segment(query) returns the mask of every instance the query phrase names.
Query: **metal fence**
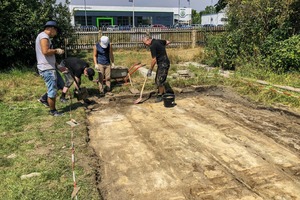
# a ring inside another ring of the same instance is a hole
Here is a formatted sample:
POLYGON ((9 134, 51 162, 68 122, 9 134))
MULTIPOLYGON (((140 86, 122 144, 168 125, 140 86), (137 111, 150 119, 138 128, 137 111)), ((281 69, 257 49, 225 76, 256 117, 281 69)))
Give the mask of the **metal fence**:
POLYGON ((71 39, 66 39, 66 46, 68 50, 75 49, 87 49, 85 50, 93 49, 93 47, 100 39, 102 35, 108 36, 114 48, 143 48, 145 47, 142 42, 142 38, 147 35, 151 36, 152 38, 170 40, 171 42, 170 47, 189 47, 193 48, 199 45, 203 45, 206 43, 206 39, 209 34, 215 34, 220 33, 226 30, 222 27, 215 27, 217 28, 187 29, 153 29, 155 28, 147 29, 137 28, 126 31, 88 31, 76 31, 75 36, 71 39))

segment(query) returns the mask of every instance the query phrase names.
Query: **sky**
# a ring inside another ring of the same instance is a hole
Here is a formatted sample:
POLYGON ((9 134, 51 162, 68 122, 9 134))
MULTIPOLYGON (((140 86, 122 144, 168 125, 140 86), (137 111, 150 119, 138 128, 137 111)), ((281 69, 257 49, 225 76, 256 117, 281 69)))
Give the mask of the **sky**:
MULTIPOLYGON (((214 5, 219 1, 217 0, 190 0, 190 4, 187 0, 134 0, 134 2, 135 6, 140 7, 180 7, 189 7, 189 6, 193 9, 198 11, 204 11, 207 6, 214 5)), ((88 5, 109 6, 132 6, 132 3, 127 0, 70 0, 71 4, 80 5, 84 5, 84 4, 88 5)), ((65 0, 55 0, 58 2, 56 3, 65 2, 65 0)))

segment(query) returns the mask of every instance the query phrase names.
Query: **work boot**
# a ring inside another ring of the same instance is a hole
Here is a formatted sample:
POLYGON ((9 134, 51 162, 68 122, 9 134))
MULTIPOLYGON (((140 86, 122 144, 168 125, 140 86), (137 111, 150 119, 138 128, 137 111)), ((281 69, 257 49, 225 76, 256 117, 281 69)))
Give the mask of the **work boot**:
POLYGON ((60 102, 65 103, 69 102, 68 101, 66 98, 62 97, 60 97, 60 102))
POLYGON ((159 103, 159 102, 163 101, 163 99, 162 95, 157 95, 155 102, 155 103, 159 103))
POLYGON ((105 86, 104 90, 104 94, 105 93, 111 92, 111 88, 107 86, 105 86))
POLYGON ((49 114, 55 117, 61 116, 65 115, 63 113, 59 112, 56 110, 51 110, 50 109, 49 114))
POLYGON ((104 90, 103 92, 103 88, 102 90, 99 90, 99 97, 104 97, 105 95, 104 90))
POLYGON ((49 107, 49 105, 47 101, 48 100, 44 100, 40 98, 40 99, 37 100, 46 107, 49 107))

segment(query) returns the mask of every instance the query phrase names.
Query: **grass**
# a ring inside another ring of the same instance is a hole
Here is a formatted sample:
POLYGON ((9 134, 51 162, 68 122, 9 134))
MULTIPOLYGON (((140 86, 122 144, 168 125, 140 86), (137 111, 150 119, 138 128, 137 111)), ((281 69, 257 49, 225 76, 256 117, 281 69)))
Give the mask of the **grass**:
MULTIPOLYGON (((48 114, 48 109, 44 107, 37 100, 41 94, 45 92, 45 88, 43 80, 35 74, 34 70, 13 70, 6 72, 0 74, 0 85, 3 86, 0 90, 0 131, 1 135, 0 148, 0 186, 1 188, 0 193, 1 199, 11 200, 16 199, 69 199, 73 190, 71 151, 71 133, 74 132, 74 140, 76 153, 75 172, 78 184, 81 188, 79 195, 88 199, 99 199, 99 195, 96 188, 94 170, 92 166, 97 164, 97 160, 93 159, 93 151, 90 149, 85 141, 87 134, 85 120, 85 112, 82 106, 74 106, 74 110, 62 117, 54 118, 48 114), (78 121, 81 125, 72 129, 66 122, 72 117, 78 121), (21 176, 34 172, 40 173, 42 175, 28 179, 21 180, 21 176)), ((58 103, 58 107, 62 110, 69 110, 68 105, 58 103)))
MULTIPOLYGON (((35 70, 25 69, 14 69, 0 73, 0 132, 1 136, 0 147, 0 193, 1 199, 9 200, 20 199, 69 199, 73 189, 73 184, 71 154, 71 134, 74 133, 75 155, 75 170, 77 183, 81 188, 78 194, 79 199, 101 199, 98 193, 95 178, 95 170, 99 165, 93 151, 85 141, 87 135, 85 110, 74 98, 71 113, 69 105, 58 103, 58 108, 66 112, 65 116, 56 118, 48 115, 48 109, 43 107, 37 100, 45 91, 45 85, 41 77, 36 75, 35 70), (21 176, 35 172, 42 173, 39 176, 21 180, 21 176), (66 122, 72 118, 81 124, 72 129, 66 122)), ((270 105, 279 104, 294 108, 299 109, 299 98, 294 98, 300 94, 288 92, 295 96, 288 95, 282 89, 280 94, 270 85, 265 86, 255 83, 255 79, 261 79, 271 83, 296 87, 300 86, 299 73, 277 74, 265 69, 246 66, 240 67, 229 79, 220 76, 218 67, 210 70, 190 64, 186 66, 181 62, 192 61, 200 61, 204 59, 202 48, 195 49, 167 49, 172 63, 169 73, 170 77, 168 81, 172 87, 185 87, 193 85, 223 85, 232 87, 241 94, 255 101, 270 105), (172 74, 181 69, 187 69, 194 74, 193 78, 187 79, 171 79, 172 74)), ((150 52, 146 50, 138 51, 115 51, 115 64, 128 67, 137 61, 149 65, 151 59, 150 52)), ((136 72, 133 76, 135 87, 140 88, 145 79, 136 72)), ((85 58, 92 66, 92 52, 80 52, 80 57, 85 58)), ((96 84, 83 77, 83 85, 89 88, 97 88, 96 84)), ((148 80, 145 90, 155 90, 155 85, 153 80, 148 80)), ((129 89, 128 87, 114 88, 113 92, 121 92, 129 89)))

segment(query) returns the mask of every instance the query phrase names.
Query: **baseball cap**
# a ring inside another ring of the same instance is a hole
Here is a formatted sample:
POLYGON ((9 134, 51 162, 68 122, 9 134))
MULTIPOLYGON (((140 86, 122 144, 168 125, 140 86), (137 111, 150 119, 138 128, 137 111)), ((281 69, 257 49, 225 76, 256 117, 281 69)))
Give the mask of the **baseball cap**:
POLYGON ((109 43, 109 38, 106 36, 102 36, 100 40, 100 46, 103 48, 107 48, 107 47, 109 43))
POLYGON ((44 24, 44 28, 49 27, 54 27, 58 29, 58 26, 56 21, 47 21, 45 25, 44 24))
POLYGON ((95 76, 95 71, 91 68, 88 68, 87 71, 88 77, 91 82, 93 79, 94 74, 95 76))

